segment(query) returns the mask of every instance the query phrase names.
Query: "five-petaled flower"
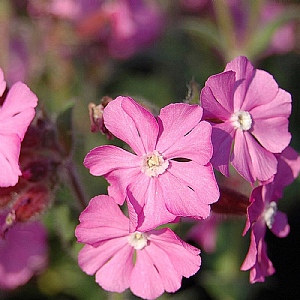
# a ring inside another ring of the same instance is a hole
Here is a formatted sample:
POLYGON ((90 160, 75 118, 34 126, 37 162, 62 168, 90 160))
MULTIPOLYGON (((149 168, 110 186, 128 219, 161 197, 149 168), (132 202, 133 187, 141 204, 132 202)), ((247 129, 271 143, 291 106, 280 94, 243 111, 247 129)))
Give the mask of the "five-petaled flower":
POLYGON ((225 175, 229 177, 229 161, 233 166, 247 181, 253 183, 257 180, 262 181, 269 180, 277 171, 277 160, 274 153, 281 153, 289 144, 291 136, 288 130, 288 118, 291 112, 291 97, 289 93, 279 88, 273 77, 267 72, 254 68, 246 57, 239 56, 227 64, 224 72, 210 77, 201 92, 200 100, 204 110, 204 119, 210 120, 213 126, 212 139, 214 150, 212 161, 213 166, 225 175))
POLYGON ((210 161, 212 155, 211 132, 211 125, 207 122, 201 121, 202 109, 199 105, 190 105, 182 103, 171 104, 161 109, 160 115, 156 118, 147 110, 128 97, 120 96, 108 104, 104 110, 104 122, 107 129, 115 136, 126 142, 131 148, 135 154, 114 146, 108 145, 97 147, 89 152, 84 161, 84 165, 90 169, 91 174, 99 176, 103 175, 111 185, 108 189, 109 193, 120 205, 127 200, 130 217, 130 225, 131 231, 139 230, 143 231, 152 229, 160 225, 173 221, 179 216, 188 216, 201 219, 210 216, 210 204, 218 200, 219 192, 210 161))
POLYGON ((122 292, 128 288, 136 295, 145 299, 155 299, 161 295, 164 291, 170 292, 174 292, 180 288, 182 277, 189 277, 195 274, 199 270, 201 263, 200 250, 184 242, 178 237, 168 228, 143 232, 137 231, 129 233, 129 220, 121 211, 114 199, 106 195, 100 195, 92 199, 87 208, 80 214, 80 223, 77 227, 75 233, 79 242, 86 244, 79 253, 79 265, 87 274, 96 276, 96 281, 100 286, 106 290, 114 292, 122 292))
POLYGON ((4 97, 4 102, 0 101, 0 170, 1 168, 0 177, 0 187, 7 187, 16 185, 21 172, 19 165, 19 159, 21 144, 27 129, 35 114, 35 108, 38 100, 36 96, 24 83, 18 82, 12 85, 7 94, 5 90, 6 86, 2 70, 0 68, 0 96, 4 97))

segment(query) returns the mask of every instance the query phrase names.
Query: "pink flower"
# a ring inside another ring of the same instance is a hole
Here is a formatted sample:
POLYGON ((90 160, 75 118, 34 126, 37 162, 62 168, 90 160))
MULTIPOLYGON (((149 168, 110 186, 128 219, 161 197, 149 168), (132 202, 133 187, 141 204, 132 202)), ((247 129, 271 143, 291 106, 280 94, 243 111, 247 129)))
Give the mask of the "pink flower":
POLYGON ((37 98, 26 85, 20 82, 13 84, 6 95, 4 93, 6 86, 2 70, 0 68, 0 96, 4 97, 4 101, 0 109, 0 138, 1 142, 0 147, 0 164, 1 168, 0 177, 0 186, 3 187, 13 186, 18 182, 18 178, 21 174, 18 162, 20 153, 20 147, 26 131, 35 114, 35 108, 37 104, 37 98))
MULTIPOLYGON (((23 223, 18 223, 13 227, 7 231, 4 238, 0 238, 0 289, 14 289, 28 282, 31 277, 44 269, 47 263, 47 236, 46 231, 40 222, 36 221, 35 222, 23 223)), ((3 213, 0 217, 0 226, 5 226, 6 221, 3 213)))
POLYGON ((154 299, 158 297, 165 291, 170 292, 174 292, 180 288, 182 276, 189 277, 195 274, 200 269, 201 259, 199 255, 200 250, 186 243, 176 236, 171 230, 167 228, 145 232, 137 232, 129 233, 128 229, 129 221, 112 198, 105 195, 100 195, 92 199, 87 207, 80 216, 80 223, 76 229, 75 234, 79 242, 86 244, 79 254, 79 266, 89 275, 95 275, 97 283, 104 289, 113 292, 122 292, 128 288, 136 295, 145 299, 154 299))
POLYGON ((268 185, 256 187, 252 192, 250 198, 251 204, 248 209, 248 218, 244 233, 244 235, 251 225, 251 240, 249 250, 241 268, 241 270, 250 270, 250 283, 263 282, 266 276, 272 275, 275 271, 273 266, 267 255, 267 247, 264 238, 267 227, 278 237, 285 237, 289 234, 290 228, 288 224, 287 217, 283 212, 278 211, 277 205, 277 201, 270 201, 271 191, 273 190, 272 183, 268 184, 268 185))
POLYGON ((215 252, 216 248, 217 238, 217 233, 218 227, 220 224, 222 220, 222 216, 217 214, 211 214, 208 218, 204 220, 200 220, 192 227, 187 236, 187 239, 191 239, 195 241, 199 244, 201 249, 208 253, 211 253, 215 252))
POLYGON ((264 238, 267 227, 278 237, 286 237, 289 233, 290 227, 289 227, 286 214, 279 212, 277 206, 278 200, 283 194, 283 188, 288 185, 291 184, 298 175, 300 170, 300 163, 299 156, 291 147, 287 147, 283 152, 278 159, 278 171, 273 181, 265 185, 256 187, 252 192, 250 198, 251 205, 248 208, 248 216, 244 232, 244 235, 251 227, 251 240, 249 250, 241 269, 244 270, 250 270, 250 282, 252 283, 264 281, 265 277, 273 274, 275 270, 267 255, 267 247, 264 238))
POLYGON ((229 177, 229 161, 247 181, 253 183, 257 180, 262 181, 268 180, 277 172, 277 160, 274 153, 281 153, 289 144, 291 136, 288 130, 288 118, 291 112, 291 98, 290 94, 279 88, 273 77, 265 71, 256 69, 251 64, 246 57, 238 57, 226 65, 225 72, 209 77, 201 93, 200 99, 204 110, 204 119, 210 120, 213 126, 212 140, 214 148, 214 152, 212 160, 214 167, 225 175, 229 177))
POLYGON ((104 122, 107 129, 115 136, 126 142, 135 153, 132 153, 111 145, 97 147, 89 152, 84 161, 84 165, 90 169, 91 174, 98 176, 103 175, 111 185, 109 187, 109 195, 115 199, 118 204, 123 204, 126 197, 130 214, 130 224, 132 232, 137 229, 144 231, 152 229, 159 225, 173 221, 178 216, 188 216, 198 218, 206 218, 210 212, 210 204, 218 200, 219 194, 218 188, 210 162, 212 151, 211 138, 211 127, 208 122, 201 121, 202 110, 200 106, 181 103, 169 105, 162 109, 156 120, 152 114, 129 97, 118 97, 107 105, 104 111, 104 122))

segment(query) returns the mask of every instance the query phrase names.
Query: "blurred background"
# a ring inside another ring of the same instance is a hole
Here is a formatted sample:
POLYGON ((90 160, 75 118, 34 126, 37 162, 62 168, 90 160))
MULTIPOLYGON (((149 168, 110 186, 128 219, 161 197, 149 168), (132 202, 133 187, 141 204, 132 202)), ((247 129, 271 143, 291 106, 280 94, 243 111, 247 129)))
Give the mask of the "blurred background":
MULTIPOLYGON (((0 66, 3 70, 8 86, 20 80, 26 83, 39 99, 39 111, 28 139, 32 141, 39 133, 43 140, 36 153, 37 141, 22 146, 25 166, 30 156, 39 155, 45 167, 47 183, 43 207, 34 217, 44 224, 47 231, 47 267, 43 268, 25 284, 12 289, 0 288, 0 299, 137 299, 128 292, 121 295, 106 293, 94 282, 94 278, 83 273, 77 265, 77 254, 82 246, 76 243, 74 232, 80 213, 94 195, 107 193, 107 182, 102 178, 91 176, 82 163, 87 152, 96 146, 110 143, 122 145, 118 140, 109 140, 100 131, 91 133, 91 103, 104 106, 103 98, 129 95, 156 113, 162 107, 173 102, 194 102, 209 76, 221 72, 229 61, 239 55, 246 55, 256 67, 267 71, 273 75, 279 86, 292 94, 293 106, 290 120, 291 146, 300 153, 300 1, 234 0, 10 0, 0 0, 0 66)), ((287 188, 278 208, 288 214, 291 231, 287 238, 280 239, 267 232, 268 254, 277 272, 263 283, 249 284, 249 273, 239 270, 249 247, 249 236, 241 237, 245 222, 244 217, 225 219, 218 225, 215 251, 202 251, 202 267, 196 275, 183 281, 181 290, 171 295, 164 294, 160 299, 300 299, 300 183, 298 179, 287 188)), ((186 233, 184 225, 178 232, 183 239, 186 233)), ((200 245, 190 240, 189 242, 202 249, 200 245)), ((37 178, 35 182, 40 188, 40 182, 37 178)))

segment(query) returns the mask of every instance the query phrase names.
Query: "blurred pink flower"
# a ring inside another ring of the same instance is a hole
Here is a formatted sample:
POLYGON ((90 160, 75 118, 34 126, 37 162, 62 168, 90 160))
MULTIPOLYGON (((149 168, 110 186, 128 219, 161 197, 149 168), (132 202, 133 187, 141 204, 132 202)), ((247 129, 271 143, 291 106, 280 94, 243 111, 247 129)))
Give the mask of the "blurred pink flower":
POLYGON ((210 77, 201 92, 200 101, 204 110, 204 119, 209 120, 213 126, 212 139, 214 150, 212 161, 214 167, 225 175, 229 177, 229 161, 233 166, 248 182, 253 183, 257 180, 262 181, 269 180, 277 171, 277 160, 274 154, 282 152, 289 144, 291 136, 288 130, 288 118, 291 112, 291 97, 289 93, 279 88, 273 77, 263 70, 255 69, 247 58, 240 56, 227 64, 224 72, 210 77))
POLYGON ((191 239, 197 242, 201 249, 205 251, 207 253, 211 253, 215 252, 217 239, 217 231, 218 227, 222 220, 222 216, 217 214, 211 214, 209 217, 204 220, 200 220, 192 227, 187 236, 187 239, 191 239))
MULTIPOLYGON (((22 223, 18 223, 7 231, 4 237, 0 237, 0 289, 14 289, 28 282, 31 277, 41 271, 46 267, 48 258, 47 247, 47 234, 45 229, 39 221, 33 221, 35 222, 22 223)), ((5 222, 9 222, 2 213, 0 217, 0 226, 5 226, 5 222)))
POLYGON ((165 292, 174 292, 180 288, 181 284, 182 276, 189 277, 195 274, 199 270, 201 263, 200 250, 186 243, 174 234, 171 230, 167 228, 145 232, 137 232, 129 233, 129 220, 121 211, 116 203, 111 197, 104 195, 100 195, 92 199, 87 207, 80 216, 80 223, 76 229, 75 234, 79 242, 86 244, 79 253, 79 266, 89 275, 95 275, 97 283, 104 289, 113 292, 122 292, 128 288, 137 296, 146 299, 155 299, 165 292))
POLYGON ((0 68, 0 96, 2 96, 0 103, 0 123, 1 123, 0 130, 0 138, 1 142, 0 147, 0 164, 1 168, 0 177, 0 187, 14 186, 18 182, 18 178, 21 174, 19 166, 19 159, 21 143, 23 139, 27 129, 35 114, 35 108, 38 100, 35 94, 31 92, 29 88, 24 84, 20 82, 14 83, 7 93, 5 92, 6 86, 2 70, 0 68))
POLYGON ((126 142, 136 154, 111 145, 97 147, 89 152, 84 161, 84 165, 90 169, 90 173, 96 176, 104 176, 110 184, 109 193, 119 204, 123 204, 126 197, 130 214, 131 231, 138 229, 143 231, 152 229, 158 226, 172 221, 178 216, 188 216, 196 218, 207 218, 210 212, 210 204, 218 200, 219 192, 210 161, 212 152, 211 137, 211 127, 208 122, 201 121, 202 109, 199 105, 190 105, 182 103, 172 104, 161 109, 160 115, 156 118, 147 110, 128 97, 120 96, 108 104, 104 110, 104 122, 108 130, 115 136, 126 142))
POLYGON ((150 44, 159 37, 163 29, 164 19, 163 11, 155 1, 129 0, 120 0, 116 1, 100 1, 97 8, 99 9, 87 12, 79 17, 77 22, 78 32, 82 37, 87 36, 93 36, 101 40, 107 44, 108 50, 111 55, 116 58, 126 58, 133 55, 139 50, 150 44))

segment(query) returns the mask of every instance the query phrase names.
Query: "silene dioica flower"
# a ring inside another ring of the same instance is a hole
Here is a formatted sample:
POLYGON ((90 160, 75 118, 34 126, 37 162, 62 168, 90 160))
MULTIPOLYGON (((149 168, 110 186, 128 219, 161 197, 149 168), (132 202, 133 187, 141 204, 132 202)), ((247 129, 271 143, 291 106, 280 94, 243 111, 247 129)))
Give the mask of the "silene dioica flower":
POLYGON ((207 122, 201 120, 203 110, 200 106, 181 103, 171 104, 161 109, 160 115, 156 118, 147 110, 128 97, 119 96, 108 104, 104 110, 103 117, 106 128, 114 135, 124 141, 130 146, 134 153, 122 149, 111 145, 97 147, 89 152, 84 161, 84 165, 90 169, 91 174, 98 176, 103 175, 110 184, 107 192, 121 205, 127 200, 130 217, 130 225, 131 231, 139 230, 143 231, 152 229, 158 226, 175 220, 177 216, 188 216, 201 219, 210 216, 210 204, 218 200, 219 192, 210 161, 212 153, 211 134, 211 125, 207 122))
POLYGON ((129 288, 136 295, 145 299, 155 299, 161 295, 164 291, 170 292, 174 292, 180 288, 182 277, 189 277, 195 274, 199 270, 201 263, 200 250, 184 242, 178 237, 168 228, 143 232, 137 231, 129 233, 129 220, 122 212, 113 198, 105 195, 100 195, 92 199, 87 208, 80 214, 80 223, 77 227, 75 233, 79 242, 86 244, 79 254, 79 265, 87 274, 96 276, 96 281, 103 289, 113 292, 122 292, 129 288))
POLYGON ((289 144, 291 136, 288 130, 288 118, 291 112, 291 97, 289 93, 279 88, 273 77, 263 70, 255 69, 247 58, 240 56, 229 62, 222 73, 210 76, 201 92, 200 100, 204 111, 204 119, 209 120, 213 126, 212 139, 214 150, 212 161, 213 166, 225 175, 229 177, 229 162, 248 182, 253 183, 257 180, 262 181, 268 181, 277 171, 277 161, 275 153, 281 153, 289 144))
POLYGON ((252 283, 264 281, 266 276, 272 275, 275 271, 272 263, 267 254, 267 246, 264 238, 268 227, 277 237, 285 237, 289 234, 290 228, 286 214, 278 210, 278 200, 282 197, 284 187, 292 183, 299 174, 300 168, 300 158, 297 152, 290 147, 287 147, 278 158, 278 170, 272 182, 254 188, 250 196, 250 202, 251 204, 248 208, 247 222, 245 227, 244 234, 251 228, 251 240, 248 253, 240 270, 250 270, 250 282, 252 283))

